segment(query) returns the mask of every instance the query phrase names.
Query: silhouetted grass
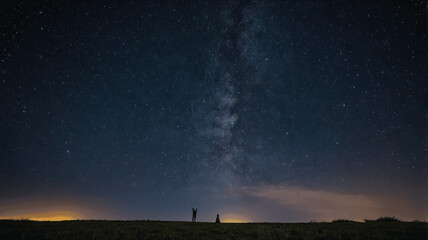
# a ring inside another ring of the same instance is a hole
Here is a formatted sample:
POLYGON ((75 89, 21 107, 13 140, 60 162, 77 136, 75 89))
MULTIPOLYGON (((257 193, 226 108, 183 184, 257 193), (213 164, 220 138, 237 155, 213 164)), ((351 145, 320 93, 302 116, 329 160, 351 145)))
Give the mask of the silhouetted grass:
POLYGON ((227 240, 238 239, 259 239, 316 240, 329 239, 336 240, 359 239, 387 240, 401 239, 424 240, 428 239, 428 223, 424 222, 374 222, 364 223, 348 222, 326 223, 223 223, 219 224, 209 223, 176 222, 156 221, 101 221, 97 220, 50 222, 0 220, 0 239, 44 239, 48 240, 59 239, 63 240, 74 239, 108 240, 113 239, 148 239, 155 240, 159 239, 166 240, 223 239, 227 240))

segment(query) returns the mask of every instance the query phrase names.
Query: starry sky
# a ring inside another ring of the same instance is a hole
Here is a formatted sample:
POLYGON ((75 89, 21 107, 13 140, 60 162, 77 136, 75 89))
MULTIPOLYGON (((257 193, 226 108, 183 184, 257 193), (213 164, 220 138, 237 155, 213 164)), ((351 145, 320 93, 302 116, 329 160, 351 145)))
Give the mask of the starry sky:
POLYGON ((326 221, 342 218, 360 220, 392 215, 405 220, 428 220, 428 130, 427 83, 428 10, 426 1, 345 1, 232 1, 2 1, 0 11, 0 218, 61 219, 145 219, 190 221, 192 207, 198 208, 198 221, 214 221, 218 212, 222 221, 326 221))

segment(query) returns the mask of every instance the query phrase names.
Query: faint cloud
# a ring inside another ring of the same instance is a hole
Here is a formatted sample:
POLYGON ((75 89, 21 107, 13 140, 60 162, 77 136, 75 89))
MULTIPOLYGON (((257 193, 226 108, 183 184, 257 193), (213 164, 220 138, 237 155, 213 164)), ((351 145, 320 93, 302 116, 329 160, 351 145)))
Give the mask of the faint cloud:
POLYGON ((365 219, 374 219, 383 216, 395 216, 403 220, 426 220, 428 215, 426 207, 415 205, 406 199, 387 196, 376 196, 354 193, 343 193, 321 190, 315 190, 301 187, 285 185, 268 185, 270 186, 248 187, 234 192, 242 196, 253 197, 262 202, 270 202, 272 208, 282 211, 298 211, 309 220, 313 219, 319 221, 330 221, 336 219, 350 219, 362 221, 365 219))

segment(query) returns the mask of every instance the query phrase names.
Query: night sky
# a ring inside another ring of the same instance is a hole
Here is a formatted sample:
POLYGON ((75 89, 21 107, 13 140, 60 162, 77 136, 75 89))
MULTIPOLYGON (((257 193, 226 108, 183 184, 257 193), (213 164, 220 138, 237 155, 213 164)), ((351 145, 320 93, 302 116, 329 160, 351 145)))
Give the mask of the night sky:
POLYGON ((231 1, 23 1, 1 1, 0 11, 0 218, 61 219, 118 219, 191 220, 192 207, 198 208, 197 221, 214 221, 218 212, 222 221, 327 221, 341 218, 360 220, 392 215, 404 220, 427 220, 428 216, 428 80, 428 10, 426 1, 360 1, 231 1))

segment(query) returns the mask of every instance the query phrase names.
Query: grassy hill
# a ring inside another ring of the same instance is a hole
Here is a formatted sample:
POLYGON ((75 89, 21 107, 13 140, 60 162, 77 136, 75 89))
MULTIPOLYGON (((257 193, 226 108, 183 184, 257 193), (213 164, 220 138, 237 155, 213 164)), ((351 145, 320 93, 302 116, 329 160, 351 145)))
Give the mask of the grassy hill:
POLYGON ((293 239, 306 240, 336 239, 340 240, 353 239, 383 239, 392 240, 397 239, 428 240, 428 223, 420 222, 372 222, 360 223, 343 221, 332 223, 223 223, 219 224, 209 223, 176 222, 158 221, 111 221, 93 220, 50 222, 41 222, 21 220, 17 221, 11 220, 0 220, 0 239, 49 239, 59 239, 63 240, 74 239, 95 239, 99 240, 122 239, 148 239, 153 240, 160 239, 165 240, 220 239, 224 240, 241 239, 293 239))

